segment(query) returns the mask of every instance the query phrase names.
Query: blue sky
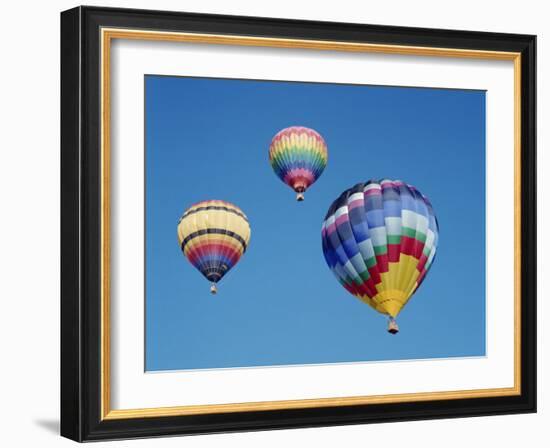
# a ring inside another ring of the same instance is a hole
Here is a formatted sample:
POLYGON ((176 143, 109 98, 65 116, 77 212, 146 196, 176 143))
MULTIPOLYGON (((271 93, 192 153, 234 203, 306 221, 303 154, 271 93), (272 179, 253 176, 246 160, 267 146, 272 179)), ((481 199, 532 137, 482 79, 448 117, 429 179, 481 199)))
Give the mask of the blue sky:
POLYGON ((485 355, 485 92, 457 90, 174 77, 145 76, 146 113, 146 370, 167 370, 476 356, 485 355), (440 239, 437 257, 423 284, 398 317, 401 332, 394 337, 386 332, 386 319, 343 289, 326 266, 321 247, 320 227, 327 209, 343 190, 370 178, 400 179, 412 184, 431 199, 440 224, 440 239), (175 231, 180 214, 193 203, 204 199, 221 199, 237 204, 248 216, 253 231, 248 252, 220 283, 217 296, 210 295, 208 281, 182 256, 175 231), (326 171, 306 193, 305 201, 297 204, 294 192, 275 176, 268 161, 268 146, 275 132, 290 125, 309 126, 323 135, 330 151, 326 171))

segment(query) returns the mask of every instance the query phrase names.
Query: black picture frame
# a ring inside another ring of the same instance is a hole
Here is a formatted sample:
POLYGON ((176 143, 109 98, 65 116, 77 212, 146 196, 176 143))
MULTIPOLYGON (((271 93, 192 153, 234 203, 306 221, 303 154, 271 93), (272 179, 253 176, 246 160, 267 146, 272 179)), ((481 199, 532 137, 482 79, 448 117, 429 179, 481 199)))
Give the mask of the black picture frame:
POLYGON ((305 427, 536 412, 536 93, 536 36, 525 35, 324 22, 92 7, 78 7, 61 13, 61 435, 79 441, 305 427), (100 112, 100 31, 102 27, 256 36, 261 37, 372 43, 411 46, 514 52, 521 53, 521 359, 521 395, 510 396, 310 408, 108 420, 101 420, 101 314, 101 257, 100 112))

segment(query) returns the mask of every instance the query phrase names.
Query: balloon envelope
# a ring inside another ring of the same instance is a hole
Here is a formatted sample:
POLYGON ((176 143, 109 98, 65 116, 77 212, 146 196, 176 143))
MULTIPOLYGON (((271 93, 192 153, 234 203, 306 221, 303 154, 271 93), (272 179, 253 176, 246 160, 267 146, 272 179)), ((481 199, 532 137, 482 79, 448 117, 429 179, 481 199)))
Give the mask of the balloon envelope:
POLYGON ((383 180, 358 184, 342 193, 331 205, 322 226, 322 245, 326 262, 344 288, 377 311, 394 319, 424 279, 433 262, 436 252, 439 230, 437 220, 429 200, 414 187, 401 181, 383 180))
POLYGON ((195 204, 185 211, 177 226, 178 240, 182 251, 189 261, 210 281, 215 284, 237 263, 246 250, 250 239, 250 226, 247 218, 240 208, 228 202, 217 200, 209 200, 195 204))
POLYGON ((269 161, 276 175, 298 193, 297 199, 302 201, 304 192, 319 178, 327 164, 328 152, 326 144, 322 136, 313 129, 299 126, 292 126, 279 131, 273 138, 269 150, 269 161))

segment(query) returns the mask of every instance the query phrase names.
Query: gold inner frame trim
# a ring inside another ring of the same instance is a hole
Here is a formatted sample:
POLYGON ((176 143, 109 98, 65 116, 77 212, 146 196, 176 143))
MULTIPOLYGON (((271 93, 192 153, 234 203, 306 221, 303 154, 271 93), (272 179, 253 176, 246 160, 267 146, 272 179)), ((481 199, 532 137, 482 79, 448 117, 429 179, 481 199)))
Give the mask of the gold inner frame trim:
POLYGON ((463 49, 360 43, 316 40, 273 38, 191 33, 148 31, 133 29, 101 28, 101 35, 101 239, 101 373, 101 420, 192 415, 218 413, 292 409, 390 403, 509 396, 521 394, 521 238, 521 53, 463 49), (514 387, 502 388, 360 396, 219 404, 127 409, 111 409, 110 326, 110 128, 110 51, 112 39, 122 39, 263 47, 390 54, 420 56, 449 57, 514 61, 514 279, 514 387))

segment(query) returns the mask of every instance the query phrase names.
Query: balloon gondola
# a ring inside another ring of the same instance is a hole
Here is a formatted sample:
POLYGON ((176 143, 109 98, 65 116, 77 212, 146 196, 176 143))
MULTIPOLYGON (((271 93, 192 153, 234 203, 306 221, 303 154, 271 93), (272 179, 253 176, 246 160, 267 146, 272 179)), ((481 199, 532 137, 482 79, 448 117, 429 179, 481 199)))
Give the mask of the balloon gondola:
POLYGON ((395 319, 423 281, 434 260, 439 239, 439 226, 430 201, 413 186, 400 181, 383 180, 358 184, 342 193, 330 206, 322 226, 322 247, 326 262, 338 280, 346 290, 377 311, 389 317, 388 332, 395 334, 400 330, 395 319))
POLYGON ((196 203, 186 210, 180 219, 177 226, 178 242, 183 253, 193 266, 198 269, 211 284, 210 293, 217 294, 217 284, 240 259, 248 247, 251 232, 248 219, 241 209, 233 204, 219 200, 211 200, 196 203))
POLYGON ((269 161, 276 175, 296 192, 296 201, 303 201, 305 191, 319 178, 326 166, 328 158, 328 149, 323 137, 315 130, 300 126, 293 126, 281 130, 273 137, 269 149, 269 161))

